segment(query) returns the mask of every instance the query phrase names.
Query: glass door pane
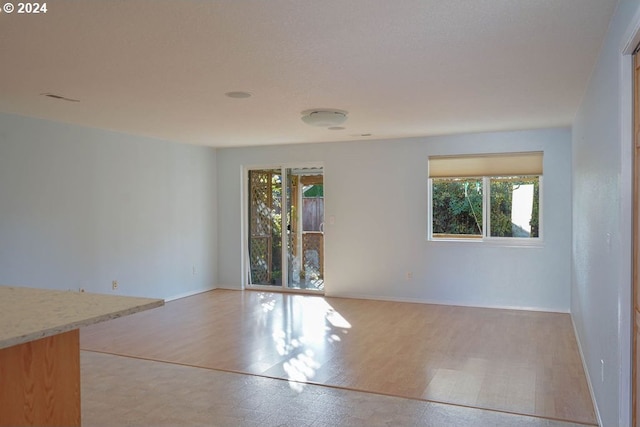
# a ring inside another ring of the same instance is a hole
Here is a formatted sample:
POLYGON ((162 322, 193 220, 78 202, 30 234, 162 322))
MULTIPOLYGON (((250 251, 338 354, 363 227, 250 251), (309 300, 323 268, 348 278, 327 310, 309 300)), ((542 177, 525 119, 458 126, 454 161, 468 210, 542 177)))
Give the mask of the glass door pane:
POLYGON ((323 171, 321 167, 312 168, 292 168, 286 169, 286 204, 287 210, 286 221, 287 225, 286 254, 288 267, 287 272, 287 284, 288 288, 319 290, 324 290, 324 198, 323 171))
POLYGON ((250 265, 249 280, 249 285, 263 285, 282 286, 282 175, 280 169, 249 170, 249 261, 250 265))

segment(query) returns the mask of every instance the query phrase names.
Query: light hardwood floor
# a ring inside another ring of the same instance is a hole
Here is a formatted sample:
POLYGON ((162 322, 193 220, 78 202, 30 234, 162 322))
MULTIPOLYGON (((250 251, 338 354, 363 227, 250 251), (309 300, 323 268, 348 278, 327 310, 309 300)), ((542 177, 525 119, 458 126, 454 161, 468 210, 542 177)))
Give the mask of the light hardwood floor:
POLYGON ((583 427, 586 425, 479 409, 308 384, 301 390, 295 387, 296 383, 270 378, 133 358, 95 352, 83 351, 81 355, 82 369, 82 427, 149 427, 201 426, 212 427, 334 427, 338 426, 363 427, 413 426, 422 427, 583 427))
POLYGON ((294 387, 305 388, 304 382, 383 394, 589 424, 596 422, 569 315, 561 314, 335 298, 262 292, 218 290, 167 303, 164 307, 81 329, 81 349, 173 363, 291 380, 294 387))

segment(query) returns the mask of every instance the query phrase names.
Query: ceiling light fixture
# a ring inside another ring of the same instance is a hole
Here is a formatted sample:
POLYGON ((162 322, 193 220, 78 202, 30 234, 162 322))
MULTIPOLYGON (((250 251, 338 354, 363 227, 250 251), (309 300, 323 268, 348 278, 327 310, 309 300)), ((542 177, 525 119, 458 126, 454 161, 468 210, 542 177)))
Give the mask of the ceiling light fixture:
POLYGON ((309 125, 321 127, 337 127, 346 121, 348 112, 343 110, 329 109, 310 109, 302 112, 302 121, 309 125))

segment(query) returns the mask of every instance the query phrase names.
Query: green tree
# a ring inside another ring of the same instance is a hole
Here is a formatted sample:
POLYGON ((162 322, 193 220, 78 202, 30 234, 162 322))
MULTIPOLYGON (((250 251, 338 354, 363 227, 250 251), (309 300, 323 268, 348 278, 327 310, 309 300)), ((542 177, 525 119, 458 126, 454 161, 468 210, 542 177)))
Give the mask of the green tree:
POLYGON ((433 229, 434 234, 482 235, 482 180, 475 178, 468 179, 433 179, 433 201, 432 205, 433 229))
POLYGON ((274 283, 274 279, 279 279, 282 274, 282 242, 281 238, 282 234, 282 208, 281 204, 282 192, 282 176, 278 173, 274 173, 271 177, 272 205, 271 210, 271 247, 271 273, 272 283, 274 283))
POLYGON ((514 231, 511 220, 512 216, 512 198, 514 185, 512 181, 508 180, 491 180, 490 202, 491 236, 498 237, 513 237, 514 231))
POLYGON ((539 179, 537 178, 533 181, 534 187, 534 196, 532 210, 532 214, 530 223, 531 229, 531 237, 539 237, 539 179))

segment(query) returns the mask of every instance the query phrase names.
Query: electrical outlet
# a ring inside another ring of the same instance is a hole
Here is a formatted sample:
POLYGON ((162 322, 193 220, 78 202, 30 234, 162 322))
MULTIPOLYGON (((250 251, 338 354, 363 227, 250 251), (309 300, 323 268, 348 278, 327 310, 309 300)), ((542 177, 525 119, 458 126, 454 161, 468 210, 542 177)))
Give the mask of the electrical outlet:
POLYGON ((413 278, 413 272, 407 272, 406 275, 406 280, 412 280, 413 278))
POLYGON ((605 363, 603 359, 600 360, 601 364, 601 382, 604 382, 604 369, 605 363))
POLYGON ((119 286, 119 284, 117 280, 113 280, 115 281, 112 281, 112 290, 117 290, 119 286))

